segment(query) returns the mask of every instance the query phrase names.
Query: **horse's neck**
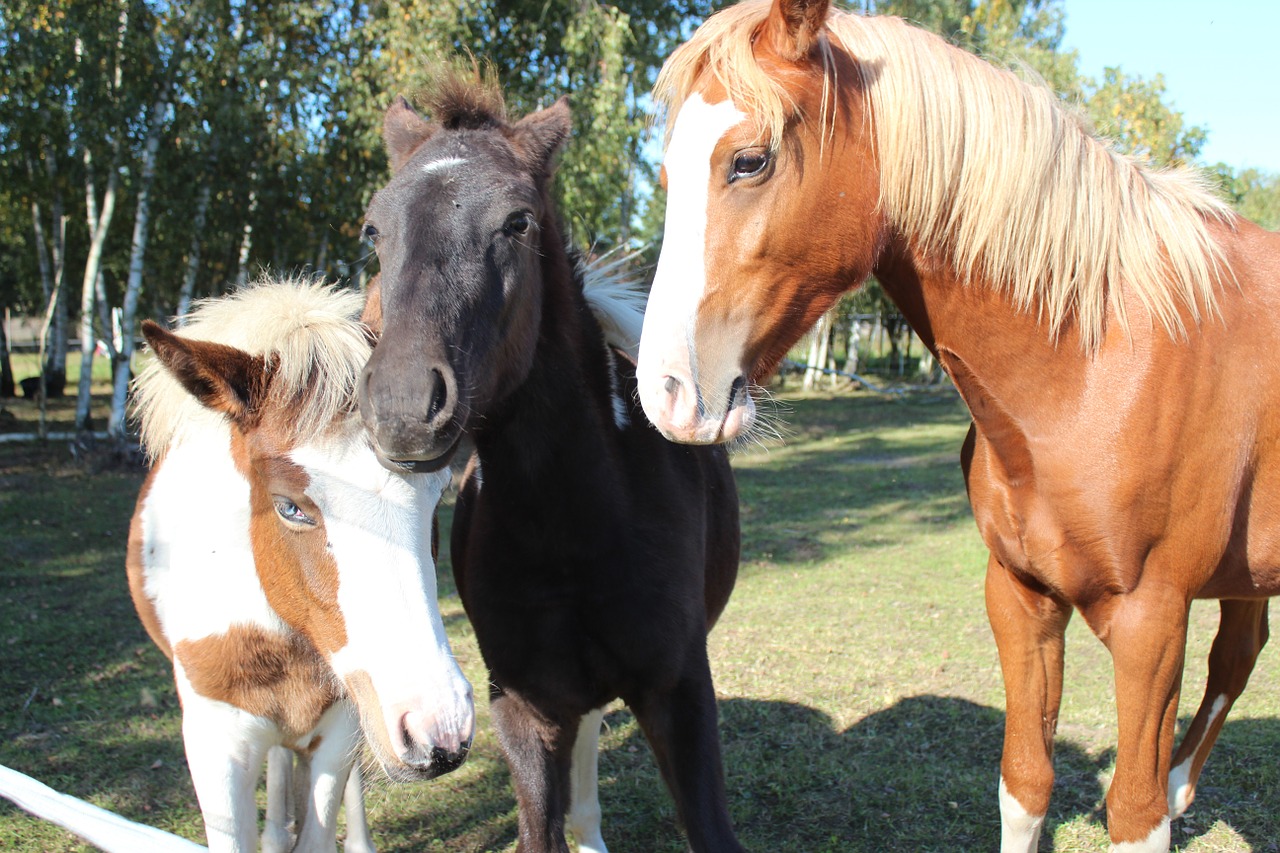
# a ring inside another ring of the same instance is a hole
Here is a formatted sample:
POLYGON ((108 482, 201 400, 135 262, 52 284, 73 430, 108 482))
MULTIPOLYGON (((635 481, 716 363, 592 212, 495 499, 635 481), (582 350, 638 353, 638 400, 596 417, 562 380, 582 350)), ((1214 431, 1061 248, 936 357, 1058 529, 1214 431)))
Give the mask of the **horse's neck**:
POLYGON ((249 483, 236 468, 229 452, 229 431, 219 435, 202 434, 181 439, 163 458, 139 507, 143 540, 141 554, 144 591, 153 602, 164 633, 171 643, 224 632, 231 623, 247 623, 277 630, 283 625, 268 604, 257 575, 249 534, 249 483))
POLYGON ((539 484, 547 477, 572 477, 578 466, 566 465, 578 459, 604 457, 607 430, 614 428, 609 397, 609 360, 601 329, 573 283, 565 283, 549 295, 543 312, 542 329, 528 378, 498 407, 497 416, 485 419, 475 434, 476 446, 486 470, 486 484, 495 476, 516 477, 539 484))
POLYGON ((1070 328, 1056 343, 1035 313, 1020 310, 988 284, 959 282, 946 263, 924 263, 904 254, 891 258, 875 271, 878 279, 926 346, 935 354, 973 414, 978 428, 995 443, 1009 443, 1008 456, 1026 459, 1028 435, 1046 435, 1062 425, 1064 415, 1086 390, 1089 360, 1070 328))

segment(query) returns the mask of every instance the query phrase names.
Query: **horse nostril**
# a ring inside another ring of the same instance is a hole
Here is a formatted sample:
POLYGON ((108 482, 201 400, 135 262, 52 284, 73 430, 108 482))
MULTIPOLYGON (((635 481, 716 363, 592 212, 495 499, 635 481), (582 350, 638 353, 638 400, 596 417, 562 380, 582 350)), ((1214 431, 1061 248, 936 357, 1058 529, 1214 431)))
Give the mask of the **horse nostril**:
POLYGON ((664 390, 670 395, 676 394, 681 384, 680 380, 673 376, 667 376, 664 382, 664 390))
POLYGON ((433 368, 431 372, 433 380, 431 396, 426 420, 428 424, 432 423, 445 408, 448 401, 448 390, 443 376, 439 370, 433 368))
POLYGON ((745 376, 740 375, 732 382, 729 394, 729 406, 732 407, 736 402, 745 397, 747 384, 745 376))
POLYGON ((470 743, 463 743, 458 750, 451 752, 440 747, 435 747, 431 749, 430 771, 433 778, 456 770, 464 762, 469 751, 470 743))

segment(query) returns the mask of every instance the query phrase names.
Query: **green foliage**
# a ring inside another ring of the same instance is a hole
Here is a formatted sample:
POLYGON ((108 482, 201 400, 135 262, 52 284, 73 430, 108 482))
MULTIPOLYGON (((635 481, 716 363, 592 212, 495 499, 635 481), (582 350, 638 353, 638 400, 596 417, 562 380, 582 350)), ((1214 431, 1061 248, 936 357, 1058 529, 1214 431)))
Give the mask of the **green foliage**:
POLYGON ((1100 82, 1088 81, 1086 87, 1088 91, 1087 112, 1101 134, 1115 140, 1122 150, 1159 165, 1186 165, 1194 162, 1207 139, 1207 130, 1199 126, 1186 126, 1183 117, 1165 100, 1166 90, 1163 75, 1158 74, 1149 80, 1126 75, 1117 67, 1107 67, 1100 82))
POLYGON ((1227 164, 1217 163, 1213 170, 1220 183, 1223 194, 1241 215, 1270 230, 1280 230, 1280 174, 1268 173, 1252 168, 1247 168, 1235 173, 1227 164))

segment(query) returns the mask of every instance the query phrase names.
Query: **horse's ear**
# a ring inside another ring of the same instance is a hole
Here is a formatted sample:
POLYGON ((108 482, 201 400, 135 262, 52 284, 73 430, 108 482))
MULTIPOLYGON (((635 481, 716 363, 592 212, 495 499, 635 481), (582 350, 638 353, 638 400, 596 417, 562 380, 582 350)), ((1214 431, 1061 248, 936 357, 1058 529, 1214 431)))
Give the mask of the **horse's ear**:
POLYGON ((512 127, 512 137, 517 153, 527 167, 536 172, 547 174, 551 173, 551 160, 568 138, 572 125, 568 97, 561 97, 551 106, 524 117, 512 127))
POLYGON ((393 172, 398 172, 418 148, 434 134, 436 126, 420 117, 413 109, 404 97, 400 96, 394 101, 385 114, 383 124, 383 138, 393 172))
POLYGON ((774 0, 769 16, 762 25, 760 34, 783 60, 797 62, 808 58, 817 44, 825 26, 830 8, 830 0, 774 0))
POLYGON ((269 379, 268 370, 265 359, 222 344, 179 337, 149 319, 142 323, 142 332, 153 353, 170 373, 200 402, 207 407, 225 414, 238 425, 247 426, 253 423, 269 379))

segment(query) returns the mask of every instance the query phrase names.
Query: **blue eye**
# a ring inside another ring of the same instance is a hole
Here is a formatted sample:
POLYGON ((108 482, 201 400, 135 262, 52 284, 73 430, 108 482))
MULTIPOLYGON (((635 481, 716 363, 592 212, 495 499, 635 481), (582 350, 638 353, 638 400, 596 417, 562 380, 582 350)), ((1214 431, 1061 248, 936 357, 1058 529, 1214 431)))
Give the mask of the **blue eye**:
POLYGON ((305 513, 292 500, 283 496, 277 495, 272 497, 275 509, 280 518, 289 523, 299 525, 314 526, 316 522, 305 513))

